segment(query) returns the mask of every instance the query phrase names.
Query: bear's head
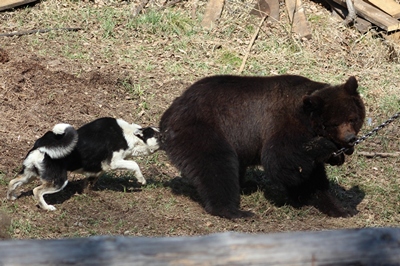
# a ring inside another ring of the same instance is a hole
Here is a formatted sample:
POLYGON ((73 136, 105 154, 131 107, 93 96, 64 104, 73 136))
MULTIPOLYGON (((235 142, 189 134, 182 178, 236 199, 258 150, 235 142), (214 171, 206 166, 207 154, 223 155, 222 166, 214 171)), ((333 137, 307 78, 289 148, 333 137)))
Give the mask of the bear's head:
POLYGON ((338 148, 349 148, 346 154, 352 154, 354 143, 357 139, 357 135, 363 124, 365 117, 365 108, 362 100, 357 90, 358 86, 356 78, 352 76, 344 84, 336 86, 328 86, 323 88, 303 97, 303 108, 310 118, 313 131, 318 135, 329 139, 335 143, 338 148))

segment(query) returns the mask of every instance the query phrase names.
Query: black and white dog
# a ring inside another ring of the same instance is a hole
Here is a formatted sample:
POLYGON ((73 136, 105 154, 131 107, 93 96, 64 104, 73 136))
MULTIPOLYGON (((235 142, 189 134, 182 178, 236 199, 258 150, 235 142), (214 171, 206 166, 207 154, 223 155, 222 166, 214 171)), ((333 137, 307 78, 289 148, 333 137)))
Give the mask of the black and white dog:
POLYGON ((58 124, 50 131, 36 141, 33 148, 29 151, 23 163, 23 168, 17 177, 10 181, 6 198, 14 200, 18 197, 15 190, 22 185, 28 183, 37 176, 43 184, 33 189, 34 197, 40 207, 46 210, 55 210, 55 207, 46 203, 42 196, 58 192, 68 184, 67 171, 71 171, 85 174, 96 181, 99 175, 104 171, 120 169, 132 171, 140 184, 147 184, 137 163, 125 158, 151 154, 159 148, 158 140, 159 132, 157 128, 149 127, 143 128, 136 124, 130 124, 124 120, 105 117, 93 121, 75 130, 70 124, 58 124))

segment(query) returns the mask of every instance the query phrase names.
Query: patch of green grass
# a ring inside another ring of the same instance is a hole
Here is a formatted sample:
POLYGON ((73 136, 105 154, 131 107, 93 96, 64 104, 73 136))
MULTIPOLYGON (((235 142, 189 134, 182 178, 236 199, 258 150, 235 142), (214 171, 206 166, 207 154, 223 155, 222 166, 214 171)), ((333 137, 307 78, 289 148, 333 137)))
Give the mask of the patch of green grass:
POLYGON ((168 9, 163 12, 158 12, 154 10, 151 10, 132 19, 126 25, 127 29, 134 30, 144 33, 158 35, 162 36, 171 35, 191 35, 195 33, 194 28, 194 21, 184 13, 178 12, 168 9))
MULTIPOLYGON (((400 112, 400 95, 383 95, 381 99, 380 100, 380 108, 385 111, 383 112, 387 115, 387 119, 396 113, 400 112)), ((400 93, 400 88, 399 91, 400 93)))
POLYGON ((0 186, 7 186, 8 184, 9 183, 5 180, 6 174, 0 171, 0 186))
POLYGON ((103 30, 103 35, 102 33, 103 38, 111 38, 115 37, 115 27, 117 22, 115 18, 119 16, 119 14, 117 14, 115 9, 111 8, 107 8, 103 9, 103 12, 97 14, 102 14, 98 18, 99 21, 101 21, 101 26, 103 30))
POLYGON ((16 219, 18 220, 13 220, 11 226, 11 232, 19 234, 26 236, 32 235, 34 230, 32 226, 32 224, 29 220, 21 219, 16 219))
POLYGON ((219 57, 219 63, 220 63, 227 66, 231 66, 235 68, 240 66, 242 60, 236 53, 229 51, 226 50, 222 52, 219 57))
POLYGON ((326 20, 322 17, 324 16, 318 15, 312 13, 310 14, 309 14, 307 18, 309 22, 314 23, 319 25, 326 20))
POLYGON ((122 88, 123 87, 131 94, 133 98, 138 99, 142 98, 144 94, 144 89, 143 89, 141 84, 139 83, 135 83, 133 84, 129 79, 125 79, 121 81, 122 88))

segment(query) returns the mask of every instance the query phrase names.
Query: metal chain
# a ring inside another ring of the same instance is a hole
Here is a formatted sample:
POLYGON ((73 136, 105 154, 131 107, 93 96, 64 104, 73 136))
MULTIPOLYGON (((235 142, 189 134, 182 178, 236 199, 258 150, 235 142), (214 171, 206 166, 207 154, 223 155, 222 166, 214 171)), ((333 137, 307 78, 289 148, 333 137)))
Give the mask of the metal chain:
MULTIPOLYGON (((354 143, 354 146, 362 142, 372 135, 385 127, 391 123, 396 119, 400 117, 400 112, 399 112, 395 114, 383 123, 373 129, 361 137, 357 139, 354 143)), ((345 152, 345 151, 349 149, 350 148, 342 148, 337 151, 333 153, 333 156, 337 156, 345 152)))

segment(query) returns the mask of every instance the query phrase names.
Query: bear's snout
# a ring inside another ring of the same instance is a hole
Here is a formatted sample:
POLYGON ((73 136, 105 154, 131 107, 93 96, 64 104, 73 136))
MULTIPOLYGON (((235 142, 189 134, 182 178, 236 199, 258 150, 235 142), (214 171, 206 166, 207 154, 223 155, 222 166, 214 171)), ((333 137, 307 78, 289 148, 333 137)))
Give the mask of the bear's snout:
POLYGON ((357 141, 357 133, 352 126, 351 123, 345 123, 341 125, 338 128, 337 136, 340 141, 341 145, 342 145, 345 147, 349 148, 354 146, 356 141, 357 141))
POLYGON ((351 146, 355 146, 354 145, 357 140, 357 136, 355 134, 351 133, 350 134, 346 134, 344 140, 345 142, 351 146))

